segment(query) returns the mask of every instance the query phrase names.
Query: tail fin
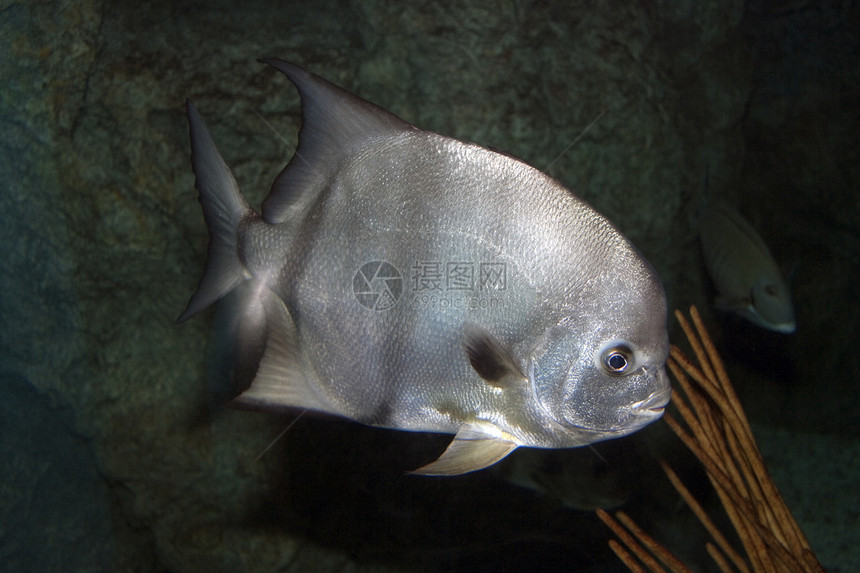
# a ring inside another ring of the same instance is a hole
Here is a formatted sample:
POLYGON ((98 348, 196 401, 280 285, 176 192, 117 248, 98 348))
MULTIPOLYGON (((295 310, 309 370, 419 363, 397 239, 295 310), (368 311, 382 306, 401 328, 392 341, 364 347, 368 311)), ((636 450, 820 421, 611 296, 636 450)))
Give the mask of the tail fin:
POLYGON ((249 276, 239 258, 237 247, 237 230, 242 219, 254 213, 242 196, 232 174, 217 149, 201 117, 191 102, 187 100, 186 105, 190 131, 193 170, 196 176, 196 186, 209 232, 208 252, 203 275, 197 290, 178 319, 180 323, 189 319, 228 293, 249 276))

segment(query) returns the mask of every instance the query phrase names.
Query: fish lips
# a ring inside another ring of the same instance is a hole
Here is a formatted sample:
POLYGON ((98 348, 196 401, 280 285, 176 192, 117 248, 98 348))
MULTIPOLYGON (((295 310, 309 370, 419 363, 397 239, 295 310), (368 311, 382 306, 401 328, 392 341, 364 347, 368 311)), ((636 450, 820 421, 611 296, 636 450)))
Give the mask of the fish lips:
MULTIPOLYGON (((639 418, 643 419, 643 425, 662 416, 663 413, 670 400, 671 394, 671 388, 667 385, 666 387, 654 392, 645 399, 631 405, 631 411, 639 418)), ((659 378, 668 380, 664 370, 659 376, 659 378)))

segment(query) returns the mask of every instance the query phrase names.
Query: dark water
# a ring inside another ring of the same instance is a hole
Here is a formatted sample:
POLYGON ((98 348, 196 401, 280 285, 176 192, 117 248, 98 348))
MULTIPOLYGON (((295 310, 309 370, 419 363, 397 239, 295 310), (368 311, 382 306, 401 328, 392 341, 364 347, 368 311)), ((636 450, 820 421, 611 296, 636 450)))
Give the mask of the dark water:
MULTIPOLYGON (((632 437, 578 452, 556 452, 542 465, 541 476, 570 476, 541 493, 517 487, 492 470, 452 479, 423 479, 403 475, 439 454, 448 438, 371 429, 340 421, 303 418, 257 462, 255 458, 291 418, 223 409, 222 341, 210 337, 211 313, 177 328, 174 323, 198 282, 207 241, 191 174, 184 101, 193 98, 249 201, 257 207, 293 150, 301 116, 294 89, 255 59, 271 55, 295 61, 426 129, 503 150, 547 170, 613 220, 655 264, 674 308, 697 303, 714 335, 778 484, 828 571, 858 570, 860 408, 856 351, 860 278, 860 110, 860 8, 849 2, 672 3, 647 6, 521 1, 411 6, 392 2, 234 3, 31 2, 0 7, 0 176, 0 426, 0 569, 14 571, 623 571, 605 544, 610 534, 591 511, 566 507, 553 489, 561 482, 582 507, 589 500, 624 500, 624 509, 698 570, 713 570, 703 550, 705 535, 665 482, 655 460, 668 458, 707 503, 716 504, 700 471, 660 421, 632 437), (774 334, 715 311, 695 234, 708 172, 708 194, 726 199, 751 221, 790 278, 799 326, 793 335, 774 334)), ((682 343, 672 318, 672 340, 682 343)))

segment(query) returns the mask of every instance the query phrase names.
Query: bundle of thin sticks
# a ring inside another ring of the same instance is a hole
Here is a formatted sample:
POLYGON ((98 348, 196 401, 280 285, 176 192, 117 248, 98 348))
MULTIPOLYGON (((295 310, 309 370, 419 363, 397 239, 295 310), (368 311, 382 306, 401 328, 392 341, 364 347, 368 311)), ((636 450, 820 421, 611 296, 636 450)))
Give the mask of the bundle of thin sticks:
MULTIPOLYGON (((695 329, 679 310, 675 312, 699 364, 694 364, 677 346, 672 346, 668 366, 686 397, 673 389, 671 399, 689 429, 685 429, 670 413, 663 414, 666 422, 702 464, 743 546, 746 558, 736 551, 668 465, 661 461, 661 466, 671 482, 714 539, 706 544, 708 552, 723 572, 824 572, 772 480, 753 437, 749 424, 720 359, 695 307, 691 307, 690 314, 695 329)), ((691 571, 667 550, 645 533, 623 512, 616 512, 615 519, 603 510, 597 510, 598 515, 615 533, 623 544, 611 539, 610 546, 631 571, 664 571, 663 566, 674 572, 691 571)))

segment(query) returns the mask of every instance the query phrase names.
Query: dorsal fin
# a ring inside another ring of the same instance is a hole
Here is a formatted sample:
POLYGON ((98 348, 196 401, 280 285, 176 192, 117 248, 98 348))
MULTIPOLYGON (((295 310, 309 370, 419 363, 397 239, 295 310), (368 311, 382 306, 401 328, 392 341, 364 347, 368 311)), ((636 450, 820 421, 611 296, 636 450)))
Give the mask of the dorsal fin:
POLYGON ((272 224, 284 222, 293 206, 301 207, 316 198, 329 182, 332 172, 340 166, 341 160, 369 139, 418 129, 395 115, 291 63, 278 59, 269 58, 260 60, 285 74, 300 92, 302 110, 302 124, 299 134, 299 144, 294 156, 274 181, 270 193, 262 204, 263 219, 272 224))

